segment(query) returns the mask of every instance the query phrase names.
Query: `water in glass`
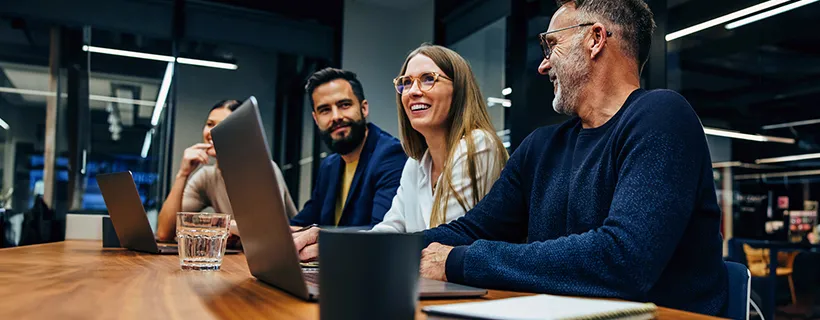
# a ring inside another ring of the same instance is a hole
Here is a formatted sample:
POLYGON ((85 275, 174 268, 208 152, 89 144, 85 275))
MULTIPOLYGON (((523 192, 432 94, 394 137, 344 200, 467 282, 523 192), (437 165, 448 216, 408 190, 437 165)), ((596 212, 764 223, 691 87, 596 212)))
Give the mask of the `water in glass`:
POLYGON ((220 268, 226 247, 226 243, 229 235, 230 215, 221 213, 190 213, 180 212, 177 216, 177 238, 179 249, 179 256, 181 268, 185 270, 216 270, 220 268))

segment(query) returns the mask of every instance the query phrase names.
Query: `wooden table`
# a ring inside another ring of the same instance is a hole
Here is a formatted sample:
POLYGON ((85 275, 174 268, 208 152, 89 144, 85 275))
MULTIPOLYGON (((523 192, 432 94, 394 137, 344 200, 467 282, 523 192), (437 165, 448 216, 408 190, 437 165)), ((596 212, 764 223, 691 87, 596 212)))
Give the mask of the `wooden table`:
MULTIPOLYGON (((102 249, 99 241, 67 241, 63 242, 0 250, 0 313, 4 319, 241 319, 257 318, 278 319, 318 319, 319 313, 318 303, 305 302, 258 281, 249 274, 244 255, 229 255, 224 259, 221 271, 210 272, 180 271, 177 255, 152 255, 117 249, 102 249)), ((485 298, 468 300, 422 300, 419 306, 522 296, 527 294, 491 290, 485 298)), ((715 319, 710 317, 660 307, 657 319, 715 319)), ((424 319, 425 315, 417 310, 417 318, 424 319)))

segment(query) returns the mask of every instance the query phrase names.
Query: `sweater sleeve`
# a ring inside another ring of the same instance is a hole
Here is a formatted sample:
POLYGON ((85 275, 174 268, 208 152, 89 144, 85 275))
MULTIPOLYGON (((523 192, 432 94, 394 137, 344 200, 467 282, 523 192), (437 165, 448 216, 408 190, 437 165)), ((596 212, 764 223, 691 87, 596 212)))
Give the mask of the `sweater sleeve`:
MULTIPOLYGON (((708 150, 703 130, 695 113, 682 97, 670 91, 663 91, 644 96, 643 106, 631 105, 640 108, 627 120, 617 159, 617 183, 607 217, 600 227, 585 232, 555 239, 524 244, 509 243, 498 239, 477 240, 467 247, 456 248, 447 259, 447 279, 475 286, 519 291, 542 292, 567 295, 610 297, 632 300, 647 300, 646 294, 659 278, 681 239, 695 206, 699 185, 712 181, 700 181, 700 176, 692 173, 701 171, 708 150)), ((502 216, 508 211, 493 206, 480 216, 502 216)), ((481 220, 483 227, 492 220, 481 220)))
POLYGON ((193 174, 190 177, 186 183, 184 188, 181 206, 181 211, 186 212, 198 212, 212 205, 206 193, 208 187, 208 176, 210 173, 211 167, 202 167, 193 174))

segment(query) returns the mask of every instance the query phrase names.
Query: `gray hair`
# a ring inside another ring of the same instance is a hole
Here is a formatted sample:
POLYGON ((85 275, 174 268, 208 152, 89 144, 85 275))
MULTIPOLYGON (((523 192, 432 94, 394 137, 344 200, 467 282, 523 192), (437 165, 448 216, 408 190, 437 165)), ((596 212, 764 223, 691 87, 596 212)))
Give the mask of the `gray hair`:
POLYGON ((579 19, 584 19, 589 21, 578 21, 578 23, 599 22, 593 20, 603 19, 614 24, 616 33, 623 39, 625 53, 636 59, 640 72, 648 59, 653 33, 656 27, 652 13, 647 4, 642 0, 556 0, 559 7, 569 3, 574 3, 579 14, 579 19))

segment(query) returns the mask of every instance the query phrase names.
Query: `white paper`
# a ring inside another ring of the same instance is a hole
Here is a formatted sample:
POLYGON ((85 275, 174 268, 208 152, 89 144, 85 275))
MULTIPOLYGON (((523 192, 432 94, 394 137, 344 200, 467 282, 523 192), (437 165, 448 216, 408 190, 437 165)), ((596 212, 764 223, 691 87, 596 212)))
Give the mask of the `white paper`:
POLYGON ((574 319, 595 318, 604 315, 615 315, 621 314, 625 318, 651 318, 654 310, 654 305, 644 303, 626 302, 565 297, 549 295, 536 295, 487 301, 423 307, 423 311, 474 318, 506 320, 553 319, 574 319), (637 317, 633 314, 638 310, 647 310, 637 317))

